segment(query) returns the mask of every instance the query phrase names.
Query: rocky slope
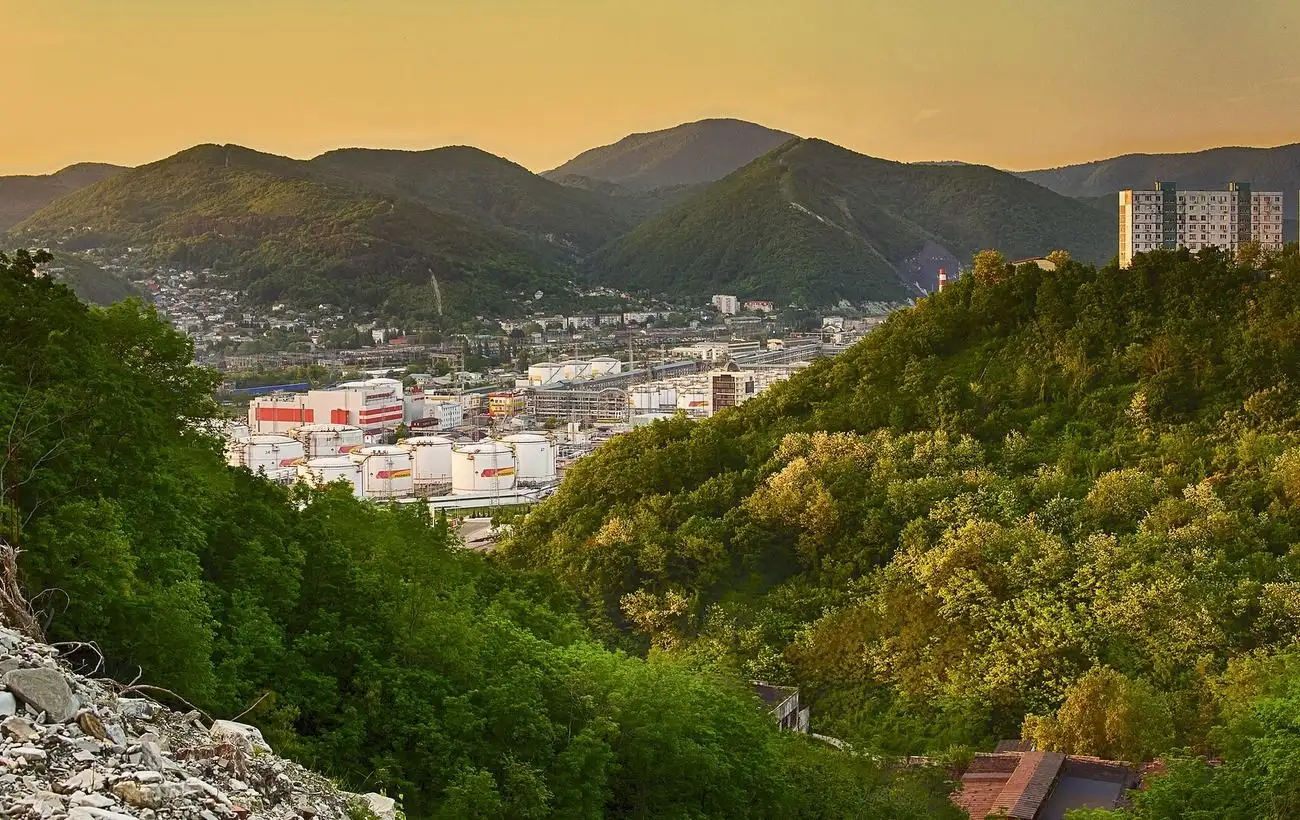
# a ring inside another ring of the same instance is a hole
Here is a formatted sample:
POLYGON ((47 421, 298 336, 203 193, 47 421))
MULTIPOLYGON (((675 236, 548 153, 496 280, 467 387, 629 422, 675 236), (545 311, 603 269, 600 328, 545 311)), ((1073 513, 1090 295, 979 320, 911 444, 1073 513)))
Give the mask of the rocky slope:
POLYGON ((0 817, 30 820, 303 820, 397 819, 398 814, 392 800, 378 794, 358 795, 340 790, 328 780, 274 754, 256 728, 232 721, 209 721, 197 711, 182 714, 164 707, 129 687, 76 674, 60 661, 58 650, 0 626, 0 817))

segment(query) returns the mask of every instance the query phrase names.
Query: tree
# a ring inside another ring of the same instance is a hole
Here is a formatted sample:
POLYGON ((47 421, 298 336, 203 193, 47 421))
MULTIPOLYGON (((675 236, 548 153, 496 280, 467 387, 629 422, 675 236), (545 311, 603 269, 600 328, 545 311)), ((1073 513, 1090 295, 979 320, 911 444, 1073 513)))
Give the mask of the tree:
POLYGON ((975 281, 985 285, 993 285, 1005 280, 1011 273, 1009 264, 1003 254, 995 250, 983 250, 975 254, 973 261, 973 274, 975 281))
POLYGON ((1071 685, 1060 708, 1054 716, 1027 716, 1021 735, 1042 749, 1135 762, 1143 762, 1168 749, 1173 739, 1172 715, 1166 701, 1145 681, 1131 679, 1107 666, 1092 668, 1071 685))

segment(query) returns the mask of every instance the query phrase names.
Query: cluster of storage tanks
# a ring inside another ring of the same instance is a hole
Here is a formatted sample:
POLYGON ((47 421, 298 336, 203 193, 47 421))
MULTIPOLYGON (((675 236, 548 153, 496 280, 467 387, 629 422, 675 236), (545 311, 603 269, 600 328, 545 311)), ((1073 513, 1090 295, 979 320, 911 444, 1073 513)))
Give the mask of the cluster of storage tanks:
POLYGON ((541 433, 523 433, 477 442, 457 442, 435 435, 413 437, 394 445, 365 446, 360 428, 337 425, 311 424, 296 428, 287 435, 233 435, 228 450, 230 464, 266 474, 269 478, 286 484, 298 479, 319 486, 341 480, 349 482, 356 497, 383 499, 454 494, 481 494, 552 484, 556 479, 556 446, 551 436, 541 433))

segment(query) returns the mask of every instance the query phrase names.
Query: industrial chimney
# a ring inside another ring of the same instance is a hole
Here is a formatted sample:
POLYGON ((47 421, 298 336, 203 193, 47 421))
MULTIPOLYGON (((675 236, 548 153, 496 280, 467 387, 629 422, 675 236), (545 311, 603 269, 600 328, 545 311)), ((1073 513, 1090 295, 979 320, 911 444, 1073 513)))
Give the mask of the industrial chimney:
POLYGON ((940 268, 938 271, 938 291, 941 292, 945 287, 947 283, 947 276, 944 269, 940 268))

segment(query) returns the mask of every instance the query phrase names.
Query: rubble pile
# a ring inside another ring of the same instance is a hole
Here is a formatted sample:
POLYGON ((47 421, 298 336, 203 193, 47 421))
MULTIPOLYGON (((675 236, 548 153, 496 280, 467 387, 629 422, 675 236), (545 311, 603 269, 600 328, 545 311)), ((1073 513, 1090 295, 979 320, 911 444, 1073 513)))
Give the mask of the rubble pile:
POLYGON ((73 673, 59 659, 58 650, 0 627, 0 818, 28 820, 360 820, 397 820, 394 802, 379 794, 357 795, 342 791, 328 780, 275 755, 254 726, 219 720, 208 726, 199 712, 177 713, 143 696, 120 697, 108 683, 73 673))

